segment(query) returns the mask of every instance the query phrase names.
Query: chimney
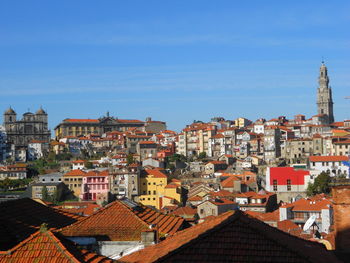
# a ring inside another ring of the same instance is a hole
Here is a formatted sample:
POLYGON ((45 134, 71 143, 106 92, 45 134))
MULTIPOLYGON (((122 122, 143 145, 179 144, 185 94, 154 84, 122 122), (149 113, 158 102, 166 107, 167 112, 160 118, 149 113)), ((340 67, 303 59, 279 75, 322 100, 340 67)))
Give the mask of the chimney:
POLYGON ((144 230, 146 231, 141 232, 141 240, 142 244, 146 247, 148 246, 156 243, 156 230, 150 229, 148 230, 144 230))
POLYGON ((334 183, 332 188, 333 204, 334 215, 333 216, 334 220, 335 240, 335 248, 337 252, 344 253, 350 253, 350 180, 343 180, 342 181, 338 181, 334 183))

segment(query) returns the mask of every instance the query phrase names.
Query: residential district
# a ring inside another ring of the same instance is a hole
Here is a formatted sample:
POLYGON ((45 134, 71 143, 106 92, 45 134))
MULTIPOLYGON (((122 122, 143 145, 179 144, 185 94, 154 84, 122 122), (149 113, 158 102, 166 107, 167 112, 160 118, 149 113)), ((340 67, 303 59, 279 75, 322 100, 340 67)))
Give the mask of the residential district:
POLYGON ((185 126, 180 133, 167 129, 166 122, 151 119, 139 120, 114 117, 107 113, 99 119, 66 118, 56 125, 53 135, 48 125, 48 113, 41 107, 35 113, 27 112, 20 118, 13 107, 4 112, 0 136, 0 262, 319 262, 350 262, 350 183, 349 178, 350 120, 334 121, 332 92, 326 66, 322 63, 319 73, 317 95, 317 113, 310 118, 298 113, 292 120, 282 116, 268 120, 261 118, 254 121, 241 117, 231 120, 214 116, 209 122, 195 121, 185 126))

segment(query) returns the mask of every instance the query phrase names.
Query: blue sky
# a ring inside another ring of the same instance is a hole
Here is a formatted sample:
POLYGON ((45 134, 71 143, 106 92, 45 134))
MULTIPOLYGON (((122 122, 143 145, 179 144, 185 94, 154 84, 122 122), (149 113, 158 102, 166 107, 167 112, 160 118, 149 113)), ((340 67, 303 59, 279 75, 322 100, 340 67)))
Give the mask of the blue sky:
POLYGON ((109 111, 111 115, 121 118, 144 119, 150 115, 153 119, 166 121, 170 129, 179 130, 194 120, 208 121, 213 115, 232 119, 242 116, 255 120, 261 117, 269 118, 284 115, 290 118, 300 113, 310 116, 316 114, 316 95, 318 71, 323 56, 328 67, 335 105, 334 109, 336 120, 349 119, 350 100, 345 100, 344 96, 350 96, 350 1, 194 1, 188 0, 184 1, 93 1, 1 0, 0 5, 0 108, 3 112, 10 104, 20 115, 29 109, 34 112, 42 105, 49 115, 51 129, 65 118, 97 118, 109 111))

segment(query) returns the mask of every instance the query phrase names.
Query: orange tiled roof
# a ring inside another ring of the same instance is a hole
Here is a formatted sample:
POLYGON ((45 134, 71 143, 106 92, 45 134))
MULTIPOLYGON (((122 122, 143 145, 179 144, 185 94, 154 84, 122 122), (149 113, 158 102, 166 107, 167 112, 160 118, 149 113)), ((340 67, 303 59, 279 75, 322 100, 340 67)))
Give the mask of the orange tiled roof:
POLYGON ((122 123, 145 123, 143 121, 137 120, 123 119, 117 119, 117 122, 122 123))
POLYGON ((71 162, 77 164, 84 163, 87 161, 83 160, 73 160, 75 161, 71 161, 71 162))
POLYGON ((229 177, 222 181, 221 184, 222 188, 230 188, 234 187, 234 181, 240 181, 240 179, 235 176, 229 176, 229 177))
POLYGON ((178 217, 164 215, 149 208, 141 206, 138 206, 134 208, 129 207, 121 201, 116 201, 99 210, 91 216, 87 217, 76 223, 62 229, 62 234, 66 236, 107 236, 112 241, 138 241, 141 237, 141 232, 145 231, 149 229, 149 225, 159 223, 158 225, 160 233, 167 234, 172 234, 179 230, 183 225, 184 221, 182 218, 178 217))
POLYGON ((8 249, 37 231, 42 223, 47 223, 49 228, 54 228, 58 229, 76 222, 83 217, 80 216, 57 210, 47 206, 28 198, 19 199, 0 203, 0 250, 8 249))
POLYGON ((0 263, 5 263, 13 262, 11 263, 48 262, 72 263, 87 262, 92 262, 96 263, 103 262, 113 262, 113 260, 84 250, 80 250, 75 247, 74 243, 57 236, 50 231, 38 231, 8 251, 0 251, 0 263))
POLYGON ((228 212, 199 224, 179 232, 163 241, 155 245, 149 246, 142 250, 135 252, 120 259, 123 262, 136 262, 140 263, 159 262, 270 262, 318 262, 316 263, 340 262, 335 256, 326 250, 324 246, 318 243, 305 240, 295 237, 250 217, 239 211, 234 212, 228 212))
POLYGON ((188 201, 202 201, 203 199, 203 198, 197 195, 193 196, 192 196, 188 198, 188 201))
POLYGON ((62 121, 67 122, 73 122, 71 123, 77 122, 82 123, 80 122, 93 123, 99 123, 99 120, 97 119, 66 119, 62 121))
POLYGON ((177 183, 181 183, 181 180, 179 180, 174 178, 170 181, 177 183))
POLYGON ((273 212, 263 213, 249 210, 244 212, 247 214, 248 214, 253 217, 265 222, 278 222, 280 218, 279 213, 279 209, 274 210, 273 212))
POLYGON ((109 175, 109 171, 107 170, 101 171, 93 170, 95 171, 90 171, 84 174, 86 175, 83 176, 93 177, 97 176, 101 176, 105 177, 109 175))
POLYGON ((347 140, 335 142, 333 143, 336 144, 350 144, 350 139, 347 140))
POLYGON ((327 199, 317 200, 311 198, 307 198, 305 199, 301 199, 292 203, 283 205, 283 206, 280 207, 289 207, 293 210, 291 211, 320 211, 323 209, 329 209, 332 204, 331 200, 327 199))
POLYGON ((167 176, 163 173, 157 169, 147 169, 145 170, 148 175, 152 175, 155 178, 167 178, 167 176))
POLYGON ((224 135, 222 134, 217 134, 210 137, 216 139, 224 138, 224 135))
POLYGON ((219 206, 224 205, 234 204, 236 203, 232 201, 224 198, 219 198, 221 199, 209 200, 208 201, 215 205, 219 206))
POLYGON ((281 221, 278 221, 277 224, 277 228, 283 231, 292 235, 298 236, 302 233, 302 229, 297 225, 291 221, 289 220, 285 220, 281 221))
POLYGON ((58 206, 53 207, 62 211, 71 213, 84 216, 89 216, 91 215, 99 209, 101 208, 101 206, 96 204, 83 202, 66 202, 65 204, 58 206))
POLYGON ((87 173, 79 169, 74 169, 76 170, 72 170, 68 172, 65 174, 63 175, 66 176, 82 176, 86 174, 87 173))
POLYGON ((166 184, 165 188, 177 188, 180 186, 175 183, 171 183, 167 185, 166 184))
POLYGON ((336 162, 343 161, 347 161, 350 159, 346 156, 310 156, 309 158, 310 162, 336 162))
POLYGON ((140 141, 139 144, 158 144, 156 142, 152 141, 140 141))
POLYGON ((170 213, 178 216, 188 215, 195 216, 193 215, 197 214, 197 209, 195 208, 190 207, 186 206, 184 207, 180 207, 175 210, 172 212, 170 213))

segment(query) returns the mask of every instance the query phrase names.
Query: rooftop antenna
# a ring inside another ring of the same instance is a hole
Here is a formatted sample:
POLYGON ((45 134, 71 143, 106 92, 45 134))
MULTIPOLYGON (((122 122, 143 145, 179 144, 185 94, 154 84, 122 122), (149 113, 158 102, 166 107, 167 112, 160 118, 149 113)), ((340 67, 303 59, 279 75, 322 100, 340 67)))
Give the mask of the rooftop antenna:
POLYGON ((316 216, 314 215, 312 215, 306 222, 304 225, 303 230, 305 232, 310 229, 311 225, 312 226, 316 219, 316 216))
POLYGON ((324 56, 322 56, 322 64, 324 64, 324 56))

